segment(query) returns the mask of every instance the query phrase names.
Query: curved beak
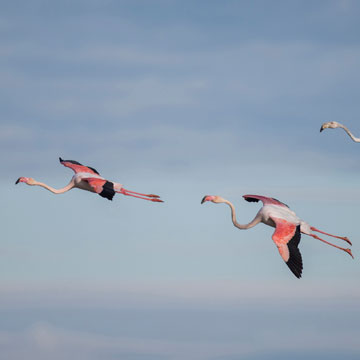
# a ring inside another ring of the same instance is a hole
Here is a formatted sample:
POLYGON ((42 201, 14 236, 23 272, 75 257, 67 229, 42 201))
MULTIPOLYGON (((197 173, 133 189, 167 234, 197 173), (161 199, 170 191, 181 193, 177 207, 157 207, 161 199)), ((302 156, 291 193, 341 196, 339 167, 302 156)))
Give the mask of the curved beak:
POLYGON ((20 178, 19 177, 15 183, 16 184, 18 184, 20 182, 20 178))
POLYGON ((325 127, 321 126, 320 131, 321 132, 325 129, 323 128, 325 127))
POLYGON ((206 199, 207 195, 205 196, 204 196, 201 202, 202 205, 205 201, 208 201, 206 199))

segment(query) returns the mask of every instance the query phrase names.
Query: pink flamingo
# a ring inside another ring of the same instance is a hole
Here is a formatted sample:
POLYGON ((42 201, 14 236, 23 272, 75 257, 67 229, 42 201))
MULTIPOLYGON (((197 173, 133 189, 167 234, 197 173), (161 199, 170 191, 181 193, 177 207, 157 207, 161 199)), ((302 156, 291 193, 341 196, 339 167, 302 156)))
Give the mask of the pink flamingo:
POLYGON ((122 184, 109 181, 99 175, 99 174, 94 168, 82 165, 76 161, 70 160, 64 160, 59 158, 61 164, 73 170, 75 174, 68 185, 60 189, 55 189, 46 184, 37 181, 31 178, 25 177, 20 177, 15 184, 23 182, 29 185, 35 185, 40 186, 56 194, 61 194, 67 192, 73 188, 77 188, 97 193, 101 196, 110 200, 114 197, 115 193, 119 193, 125 195, 155 202, 163 202, 158 195, 137 193, 123 188, 122 184))
POLYGON ((273 198, 255 195, 243 195, 245 201, 254 202, 262 201, 263 206, 252 221, 245 225, 241 225, 236 221, 235 208, 231 202, 219 196, 206 195, 202 200, 201 203, 208 201, 215 203, 224 203, 230 205, 233 225, 240 229, 249 229, 261 222, 275 228, 272 238, 276 245, 281 256, 289 268, 297 278, 301 277, 303 267, 301 254, 298 247, 300 241, 301 233, 308 235, 325 243, 344 251, 353 257, 351 250, 340 247, 324 240, 311 232, 314 231, 343 240, 352 245, 348 238, 333 235, 319 230, 303 221, 285 204, 273 198))

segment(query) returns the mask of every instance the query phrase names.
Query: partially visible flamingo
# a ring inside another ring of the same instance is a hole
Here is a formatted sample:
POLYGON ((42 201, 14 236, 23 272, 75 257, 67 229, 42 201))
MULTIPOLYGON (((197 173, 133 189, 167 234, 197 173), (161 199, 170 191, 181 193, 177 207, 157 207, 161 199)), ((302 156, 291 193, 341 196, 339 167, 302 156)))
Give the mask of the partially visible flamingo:
POLYGON ((272 227, 275 227, 275 231, 272 236, 272 239, 275 243, 281 256, 289 268, 297 278, 301 277, 303 266, 301 254, 298 247, 300 241, 301 233, 308 235, 325 243, 344 251, 353 257, 351 250, 340 247, 324 240, 311 232, 314 231, 343 240, 352 245, 350 241, 347 237, 336 236, 319 230, 303 221, 285 204, 273 198, 256 195, 243 195, 244 199, 249 202, 255 202, 262 201, 263 206, 252 221, 245 225, 239 224, 236 219, 235 208, 231 202, 219 196, 207 195, 202 199, 201 203, 208 201, 215 203, 224 203, 230 205, 233 225, 240 229, 249 229, 261 222, 272 227))
POLYGON ((335 121, 330 121, 332 122, 327 122, 322 125, 320 129, 320 133, 321 132, 325 129, 329 128, 333 129, 338 128, 342 128, 350 137, 354 142, 360 142, 360 138, 355 137, 349 130, 347 127, 335 121))
POLYGON ((73 170, 75 174, 68 185, 60 189, 55 189, 48 185, 27 177, 20 177, 15 184, 22 182, 26 183, 28 185, 35 185, 40 186, 56 194, 61 194, 67 192, 73 188, 77 188, 96 193, 105 198, 112 200, 116 192, 117 193, 155 202, 163 202, 158 195, 150 194, 145 194, 132 191, 123 188, 122 184, 109 181, 99 175, 99 174, 94 168, 83 165, 76 161, 70 160, 64 160, 59 158, 61 164, 73 170))

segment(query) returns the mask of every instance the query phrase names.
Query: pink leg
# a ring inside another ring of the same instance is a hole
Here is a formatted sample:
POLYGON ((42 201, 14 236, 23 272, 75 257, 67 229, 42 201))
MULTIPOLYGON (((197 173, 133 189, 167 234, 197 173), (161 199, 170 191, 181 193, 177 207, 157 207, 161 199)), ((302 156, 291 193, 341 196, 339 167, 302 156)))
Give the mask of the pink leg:
POLYGON ((312 234, 309 234, 309 236, 313 236, 312 237, 321 241, 327 244, 344 251, 349 254, 352 258, 354 258, 352 254, 350 249, 346 249, 333 244, 322 239, 316 235, 312 234))
POLYGON ((145 196, 149 196, 147 195, 142 196, 134 195, 133 192, 129 192, 129 191, 125 189, 120 189, 122 190, 118 191, 117 192, 127 196, 131 196, 133 197, 142 199, 155 202, 163 202, 163 201, 157 198, 151 197, 152 198, 143 197, 145 196))
POLYGON ((314 231, 330 236, 336 238, 340 239, 345 241, 351 245, 352 245, 351 241, 346 237, 342 237, 330 234, 322 231, 314 227, 310 227, 311 230, 314 231))
POLYGON ((160 196, 152 194, 145 194, 132 191, 126 189, 122 189, 124 190, 128 193, 134 194, 142 196, 157 198, 161 197, 160 196))

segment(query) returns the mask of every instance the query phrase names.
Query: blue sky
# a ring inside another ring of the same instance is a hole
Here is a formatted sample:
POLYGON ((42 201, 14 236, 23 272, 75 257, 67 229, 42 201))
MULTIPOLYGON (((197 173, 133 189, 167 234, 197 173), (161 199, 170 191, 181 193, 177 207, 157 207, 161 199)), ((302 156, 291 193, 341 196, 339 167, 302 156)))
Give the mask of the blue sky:
POLYGON ((360 197, 359 144, 353 143, 340 129, 318 133, 322 122, 334 120, 345 124, 360 137, 359 108, 360 59, 359 26, 360 4, 356 1, 148 1, 20 1, 0 2, 0 105, 3 113, 0 120, 2 225, 0 275, 0 346, 9 359, 55 359, 160 359, 253 360, 289 358, 306 359, 359 358, 360 306, 357 215, 360 197), (241 195, 250 193, 272 196, 286 202, 301 218, 324 231, 347 236, 353 241, 354 261, 345 254, 303 235, 300 247, 304 262, 303 279, 297 280, 286 267, 271 240, 272 229, 263 225, 242 232, 232 226, 227 207, 199 203, 205 194, 218 194, 236 204, 239 222, 246 223, 254 217, 260 205, 243 201, 241 195), (59 164, 58 156, 95 167, 104 177, 121 183, 130 190, 160 194, 166 203, 154 204, 117 195, 112 203, 94 194, 76 190, 57 196, 42 189, 13 184, 19 176, 29 176, 59 188, 67 184, 73 173, 59 164))

